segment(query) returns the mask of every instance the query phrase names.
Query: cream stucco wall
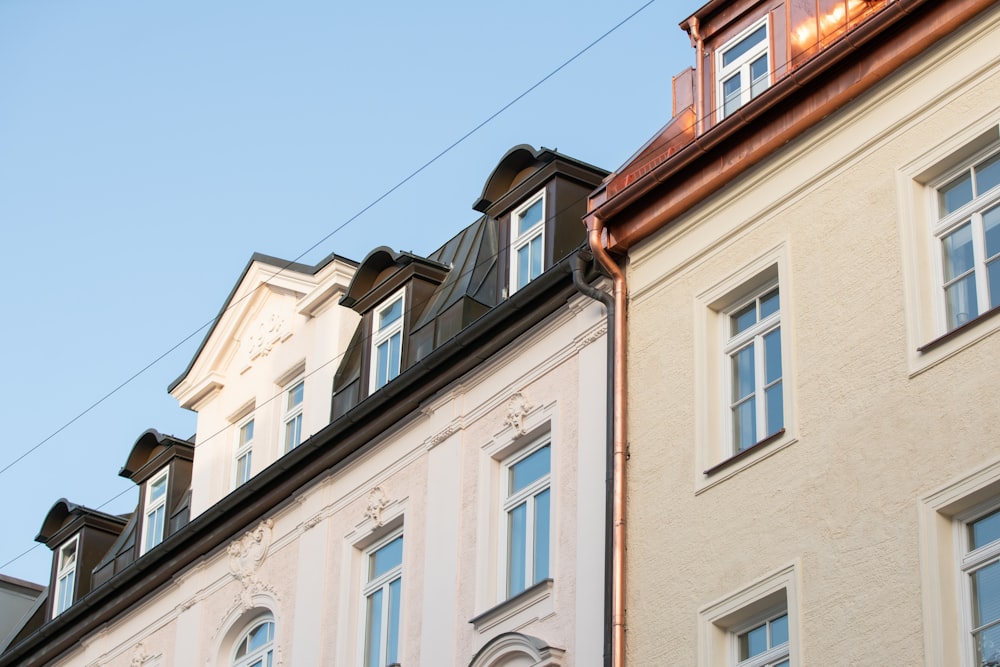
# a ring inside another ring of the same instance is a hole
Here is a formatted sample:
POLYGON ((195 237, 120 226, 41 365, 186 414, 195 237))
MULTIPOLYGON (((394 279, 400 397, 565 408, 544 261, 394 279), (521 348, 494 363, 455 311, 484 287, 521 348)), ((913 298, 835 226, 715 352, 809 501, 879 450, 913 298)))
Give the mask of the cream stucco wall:
MULTIPOLYGON (((276 620, 277 665, 361 665, 363 550, 400 527, 404 538, 400 662, 405 665, 467 665, 478 650, 502 633, 516 631, 538 638, 554 648, 563 665, 600 665, 602 652, 606 317, 602 305, 578 295, 565 307, 453 385, 447 387, 358 456, 304 488, 277 511, 176 576, 170 584, 85 640, 58 665, 227 665, 236 637, 252 619, 266 612, 276 620), (500 519, 499 457, 542 436, 552 439, 552 497, 551 585, 543 594, 493 612, 487 623, 469 623, 502 601, 497 589, 500 519)), ((245 398, 229 397, 258 382, 257 391, 272 383, 273 370, 310 358, 299 328, 268 351, 266 369, 226 375, 224 384, 197 401, 211 429, 245 398)), ((254 313, 287 308, 285 292, 271 289, 254 313)), ((195 488, 218 497, 219 481, 211 469, 197 478, 195 488)), ((216 358, 238 359, 238 352, 216 358)))
MULTIPOLYGON (((629 260, 629 440, 627 652, 630 665, 727 665, 726 614, 774 584, 784 591, 790 611, 793 665, 962 665, 954 535, 935 498, 1000 459, 1000 405, 995 396, 1000 323, 993 317, 926 353, 916 350, 941 334, 934 241, 927 235, 928 195, 921 181, 928 169, 1000 123, 1000 8, 993 8, 982 20, 953 36, 632 251, 629 260), (773 265, 780 281, 786 433, 751 456, 709 476, 703 472, 726 457, 720 318, 715 309, 754 275, 773 265)), ((979 502, 990 488, 969 483, 979 502)))

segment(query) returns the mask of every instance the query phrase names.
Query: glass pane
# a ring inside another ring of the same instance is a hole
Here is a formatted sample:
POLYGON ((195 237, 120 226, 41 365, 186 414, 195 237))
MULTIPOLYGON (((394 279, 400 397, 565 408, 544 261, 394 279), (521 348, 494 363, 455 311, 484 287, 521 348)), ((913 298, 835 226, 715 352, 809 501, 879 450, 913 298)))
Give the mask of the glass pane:
POLYGON ((751 49, 765 40, 766 36, 766 24, 762 24, 758 29, 724 52, 722 61, 725 68, 747 53, 751 49))
POLYGON ((735 335, 745 330, 757 322, 756 315, 756 303, 751 303, 735 313, 731 317, 732 335, 735 335))
POLYGON ((401 579, 397 578, 389 584, 389 608, 388 629, 386 653, 386 664, 392 664, 398 662, 398 651, 400 620, 401 594, 401 579))
POLYGON ((964 174, 939 189, 938 193, 939 201, 940 215, 944 216, 956 210, 973 199, 973 192, 971 176, 968 172, 964 174))
POLYGON ((388 380, 388 368, 389 346, 389 340, 377 345, 376 353, 375 388, 381 388, 388 380))
POLYGON ((166 490, 167 482, 166 477, 162 477, 151 484, 149 502, 154 501, 164 496, 166 490))
POLYGON ((780 302, 779 293, 778 289, 776 289, 760 298, 760 315, 761 319, 765 318, 779 310, 780 302))
POLYGON ((299 445, 301 441, 301 434, 302 416, 300 413, 285 423, 285 449, 289 450, 299 445))
POLYGON ((380 330, 399 319, 402 313, 402 299, 400 298, 390 304, 379 312, 379 323, 378 327, 380 330))
POLYGON ((237 464, 237 484, 245 483, 250 478, 251 462, 251 453, 249 452, 238 458, 237 464))
POLYGON ((961 280, 951 285, 945 290, 946 294, 947 315, 949 329, 953 329, 965 323, 978 316, 977 294, 974 274, 971 274, 961 280))
POLYGON ((288 391, 288 395, 286 409, 290 409, 302 403, 304 391, 304 382, 300 382, 288 391))
POLYGON ((771 634, 770 647, 772 648, 788 642, 788 617, 785 615, 771 621, 771 634))
POLYGON ((990 258, 1000 253, 1000 206, 988 210, 983 213, 984 233, 985 237, 986 259, 990 258))
POLYGON ((534 541, 534 571, 533 584, 549 577, 550 522, 550 493, 547 489, 535 496, 534 541))
POLYGON ((975 550, 1000 538, 1000 510, 998 510, 970 524, 969 529, 971 549, 975 550))
POLYGON ((756 412, 755 399, 752 398, 744 402, 733 408, 734 430, 734 442, 737 453, 751 446, 756 443, 756 412))
POLYGON ((738 636, 739 652, 739 660, 745 660, 767 651, 767 635, 766 625, 760 626, 738 636))
POLYGON ((733 403, 753 394, 755 386, 755 369, 754 346, 748 345, 735 353, 732 357, 733 389, 733 403))
POLYGON ((1000 259, 996 259, 987 265, 989 297, 989 306, 991 309, 1000 306, 1000 259))
POLYGON ((780 378, 782 374, 781 357, 781 350, 780 327, 765 335, 763 339, 764 346, 765 366, 765 383, 769 384, 780 378))
POLYGON ((523 212, 520 215, 518 222, 518 236, 522 235, 534 226, 542 221, 542 213, 543 203, 540 199, 523 212))
POLYGON ((511 466, 510 471, 510 493, 512 494, 526 487, 535 481, 549 474, 551 465, 550 456, 550 445, 545 445, 511 466))
POLYGON ((1000 155, 997 155, 981 163, 975 167, 977 188, 976 189, 977 195, 981 195, 1000 184, 1000 155))
POLYGON ((972 584, 974 620, 973 625, 978 627, 1000 619, 1000 563, 994 562, 972 573, 972 584))
POLYGON ((995 667, 1000 664, 1000 626, 995 626, 980 632, 976 638, 976 651, 977 655, 976 664, 982 667, 995 667))
POLYGON ((517 280, 516 287, 520 288, 526 285, 530 279, 529 271, 530 267, 529 257, 530 245, 524 245, 517 250, 517 280))
POLYGON ((790 663, 787 659, 775 664, 773 667, 790 667, 790 663))
POLYGON ((525 589, 526 526, 526 503, 522 503, 509 512, 508 525, 508 551, 507 556, 508 560, 507 593, 508 597, 512 597, 525 589))
POLYGON ((402 561, 403 536, 400 536, 374 552, 371 557, 369 576, 369 581, 373 580, 384 574, 394 568, 401 565, 402 561))
POLYGON ((741 79, 741 75, 737 73, 723 83, 723 117, 728 116, 741 106, 741 97, 740 92, 742 88, 741 79))
POLYGON ((401 347, 402 333, 398 332, 391 337, 388 342, 389 346, 388 357, 387 381, 392 379, 399 375, 401 360, 401 347))
POLYGON ((254 422, 252 419, 241 427, 240 434, 240 444, 244 445, 249 442, 253 439, 254 426, 254 422))
POLYGON ((63 570, 74 565, 76 558, 76 542, 74 541, 73 543, 62 548, 60 552, 60 558, 59 569, 63 570))
POLYGON ((783 392, 782 383, 780 382, 765 390, 767 429, 767 435, 771 435, 783 428, 783 392))
POLYGON ((146 545, 147 549, 157 545, 162 541, 164 516, 164 508, 162 505, 158 508, 146 516, 146 545))
POLYGON ((368 597, 365 643, 365 666, 370 667, 383 667, 380 658, 380 647, 382 631, 381 627, 382 617, 382 589, 378 589, 368 597))
POLYGON ((248 638, 248 651, 252 652, 261 648, 271 640, 273 624, 268 621, 259 625, 250 631, 248 638))
POLYGON ((543 251, 542 242, 543 240, 541 234, 533 239, 530 243, 531 264, 530 269, 530 275, 532 279, 538 277, 542 272, 542 265, 543 251))
POLYGON ((755 97, 768 88, 769 83, 767 55, 766 53, 752 62, 750 66, 751 90, 751 98, 755 97))
POLYGON ((973 246, 971 224, 966 223, 947 236, 943 240, 945 282, 950 281, 973 268, 974 262, 973 246))

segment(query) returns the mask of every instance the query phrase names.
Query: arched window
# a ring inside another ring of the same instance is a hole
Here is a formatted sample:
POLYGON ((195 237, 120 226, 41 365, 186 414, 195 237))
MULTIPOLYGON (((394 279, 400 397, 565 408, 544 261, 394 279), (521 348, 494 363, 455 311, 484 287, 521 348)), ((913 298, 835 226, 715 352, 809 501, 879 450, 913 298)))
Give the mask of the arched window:
POLYGON ((271 618, 256 619, 246 632, 242 634, 236 646, 232 662, 233 667, 273 667, 275 624, 271 618))

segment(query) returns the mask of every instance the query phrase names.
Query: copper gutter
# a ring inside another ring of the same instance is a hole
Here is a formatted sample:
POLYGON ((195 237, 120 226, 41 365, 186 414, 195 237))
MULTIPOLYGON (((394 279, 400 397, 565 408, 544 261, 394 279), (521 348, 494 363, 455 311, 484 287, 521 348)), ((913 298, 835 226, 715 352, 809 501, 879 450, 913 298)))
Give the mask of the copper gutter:
POLYGON ((626 308, 627 290, 625 274, 604 247, 602 238, 604 228, 603 221, 589 216, 587 222, 590 250, 601 267, 613 280, 614 317, 612 336, 614 341, 612 390, 613 398, 613 424, 612 541, 611 658, 611 667, 625 667, 625 527, 627 438, 626 405, 626 308))
MULTIPOLYGON (((622 218, 608 225, 608 247, 621 252, 644 239, 819 122, 872 87, 981 12, 995 5, 994 0, 898 0, 778 82, 744 107, 707 131, 617 195, 601 203, 596 197, 586 221, 590 230, 594 219, 608 223, 614 218, 622 218), (670 195, 646 198, 665 184, 670 195)), ((696 69, 701 81, 701 62, 696 69)))
POLYGON ((695 69, 696 83, 695 111, 696 119, 696 137, 704 133, 704 107, 703 74, 702 64, 704 56, 704 41, 700 31, 700 20, 696 17, 691 17, 689 24, 689 35, 692 42, 696 49, 696 65, 695 69))

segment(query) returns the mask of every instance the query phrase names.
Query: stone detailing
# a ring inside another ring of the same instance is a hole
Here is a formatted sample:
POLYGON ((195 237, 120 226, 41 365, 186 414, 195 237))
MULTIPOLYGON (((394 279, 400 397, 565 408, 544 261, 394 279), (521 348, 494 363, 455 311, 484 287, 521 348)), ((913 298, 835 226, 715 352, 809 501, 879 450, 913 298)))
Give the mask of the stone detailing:
POLYGON ((269 316, 263 317, 248 328, 247 339, 247 353, 249 362, 268 355, 276 343, 280 342, 285 337, 288 328, 286 320, 277 313, 273 313, 269 316))
POLYGON ((242 589, 237 596, 237 603, 245 610, 253 607, 252 597, 258 593, 267 592, 277 597, 272 587, 260 581, 256 576, 258 570, 265 558, 272 539, 273 519, 265 519, 254 529, 244 534, 242 538, 231 543, 228 550, 230 572, 241 583, 242 589))
POLYGON ((524 419, 532 407, 522 392, 518 391, 512 395, 508 401, 507 411, 503 422, 505 426, 509 426, 519 435, 527 435, 527 430, 524 424, 524 419))
POLYGON ((376 527, 380 527, 384 525, 383 517, 382 515, 383 511, 390 503, 389 499, 381 487, 376 486, 370 492, 366 509, 364 515, 374 523, 376 527))

